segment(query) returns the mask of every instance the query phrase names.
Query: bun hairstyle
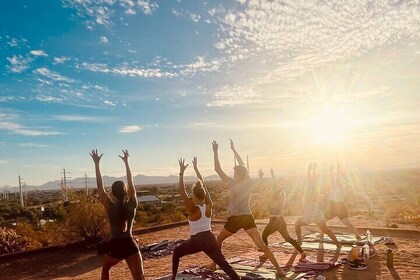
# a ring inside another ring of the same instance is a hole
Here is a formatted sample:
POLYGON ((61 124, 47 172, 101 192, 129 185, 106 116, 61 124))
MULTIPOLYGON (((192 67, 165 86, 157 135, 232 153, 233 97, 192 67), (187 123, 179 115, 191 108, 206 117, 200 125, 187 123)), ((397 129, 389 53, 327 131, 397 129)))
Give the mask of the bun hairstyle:
POLYGON ((206 192, 203 186, 203 185, 202 181, 196 181, 198 182, 194 183, 192 190, 194 195, 199 199, 203 201, 206 195, 206 192))

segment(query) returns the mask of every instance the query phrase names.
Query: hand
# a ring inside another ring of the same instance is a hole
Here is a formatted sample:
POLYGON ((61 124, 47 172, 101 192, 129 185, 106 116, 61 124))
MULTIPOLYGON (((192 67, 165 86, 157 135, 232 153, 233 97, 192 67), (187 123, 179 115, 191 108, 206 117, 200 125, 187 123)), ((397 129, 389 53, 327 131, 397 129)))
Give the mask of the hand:
POLYGON ((233 141, 231 138, 229 138, 230 142, 230 148, 233 150, 231 151, 235 151, 235 149, 233 141))
POLYGON ((129 155, 128 150, 124 149, 126 150, 122 150, 123 154, 123 156, 119 155, 119 156, 125 163, 129 163, 128 162, 129 155))
POLYGON ((180 170, 180 176, 181 174, 183 175, 185 170, 188 166, 188 164, 185 165, 185 159, 180 158, 178 161, 179 162, 180 170))
POLYGON ((263 169, 259 169, 258 172, 259 178, 262 179, 263 179, 264 173, 263 169))
POLYGON ((311 171, 313 167, 313 165, 311 162, 308 166, 308 171, 311 171))
POLYGON ((193 168, 196 169, 197 169, 197 158, 198 157, 194 156, 192 162, 193 164, 193 168))
POLYGON ((102 156, 103 156, 103 154, 99 155, 98 154, 97 149, 95 149, 90 152, 92 153, 89 153, 93 160, 95 164, 99 164, 100 161, 102 156))
POLYGON ((218 151, 218 145, 216 141, 214 139, 212 142, 213 151, 216 152, 218 151))
POLYGON ((314 170, 315 172, 317 168, 317 164, 315 161, 312 165, 313 172, 314 170))
POLYGON ((330 173, 333 173, 334 169, 334 164, 331 164, 330 169, 330 173))

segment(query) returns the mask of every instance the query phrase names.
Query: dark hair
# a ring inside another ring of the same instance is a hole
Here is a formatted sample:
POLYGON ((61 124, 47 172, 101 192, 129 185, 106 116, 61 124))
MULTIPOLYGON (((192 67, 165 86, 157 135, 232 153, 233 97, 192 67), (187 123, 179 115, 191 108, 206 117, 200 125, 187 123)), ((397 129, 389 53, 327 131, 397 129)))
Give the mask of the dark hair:
POLYGON ((116 206, 117 220, 123 232, 127 230, 128 214, 128 207, 126 202, 127 192, 127 188, 124 182, 122 181, 115 181, 112 185, 112 193, 117 200, 116 206))
POLYGON ((246 167, 242 165, 237 165, 234 168, 233 167, 234 171, 238 173, 238 174, 241 178, 245 177, 248 173, 248 171, 246 167))
POLYGON ((203 183, 201 181, 197 181, 199 182, 194 183, 192 190, 193 190, 193 194, 199 199, 203 200, 205 198, 206 192, 204 188, 203 187, 203 183))

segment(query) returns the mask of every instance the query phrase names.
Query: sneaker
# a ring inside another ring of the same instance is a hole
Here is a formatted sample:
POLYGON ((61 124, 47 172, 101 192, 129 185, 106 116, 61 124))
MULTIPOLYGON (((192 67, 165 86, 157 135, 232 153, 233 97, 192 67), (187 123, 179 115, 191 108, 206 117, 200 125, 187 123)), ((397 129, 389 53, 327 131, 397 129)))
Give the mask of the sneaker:
POLYGON ((363 270, 367 269, 367 265, 362 261, 364 260, 358 259, 357 259, 353 261, 349 261, 349 268, 355 270, 363 270))

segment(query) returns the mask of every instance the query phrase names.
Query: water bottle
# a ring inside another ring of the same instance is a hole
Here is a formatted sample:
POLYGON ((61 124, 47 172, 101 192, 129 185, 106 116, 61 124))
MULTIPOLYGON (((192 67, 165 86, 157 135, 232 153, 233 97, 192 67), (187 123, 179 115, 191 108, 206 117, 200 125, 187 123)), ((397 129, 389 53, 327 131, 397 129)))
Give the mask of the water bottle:
POLYGON ((366 233, 367 239, 367 240, 371 245, 372 243, 371 233, 368 229, 366 233))
POLYGON ((393 267, 393 253, 392 249, 389 248, 387 251, 387 266, 389 267, 393 267))
POLYGON ((363 254, 362 255, 363 259, 365 259, 369 258, 370 251, 369 246, 367 241, 363 247, 363 252, 362 250, 363 254))

